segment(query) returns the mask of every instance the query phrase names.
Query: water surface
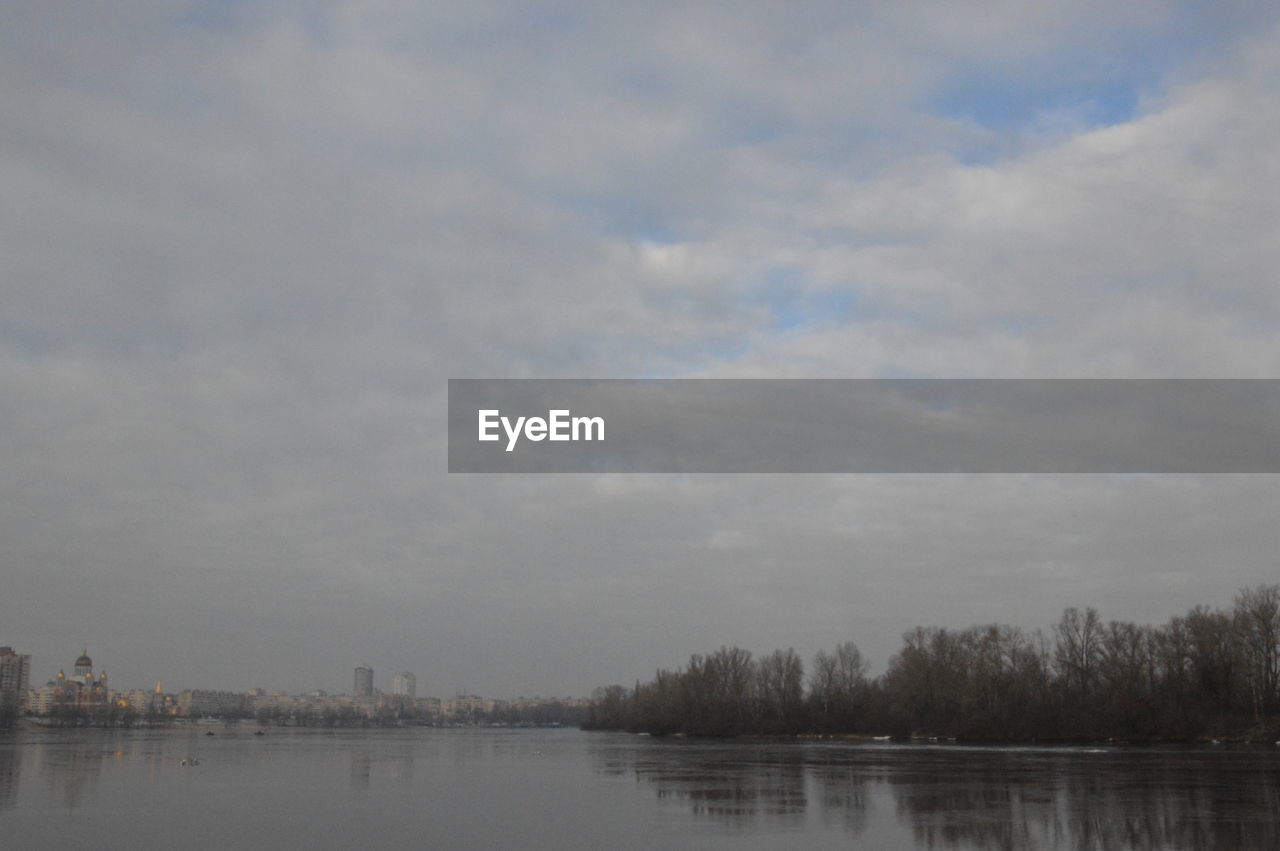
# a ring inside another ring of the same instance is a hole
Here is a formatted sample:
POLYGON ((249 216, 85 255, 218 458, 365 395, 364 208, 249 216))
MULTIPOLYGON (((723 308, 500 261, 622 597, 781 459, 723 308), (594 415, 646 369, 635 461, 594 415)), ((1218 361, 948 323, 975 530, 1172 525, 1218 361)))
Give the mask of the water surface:
POLYGON ((455 848, 712 848, 1167 849, 1280 848, 1280 748, 1220 747, 1154 748, 1092 747, 1035 748, 828 742, 733 742, 678 740, 564 730, 453 729, 333 730, 274 728, 254 737, 255 726, 156 730, 22 730, 0 734, 0 835, 22 847, 59 843, 62 847, 317 848, 449 846, 455 848))

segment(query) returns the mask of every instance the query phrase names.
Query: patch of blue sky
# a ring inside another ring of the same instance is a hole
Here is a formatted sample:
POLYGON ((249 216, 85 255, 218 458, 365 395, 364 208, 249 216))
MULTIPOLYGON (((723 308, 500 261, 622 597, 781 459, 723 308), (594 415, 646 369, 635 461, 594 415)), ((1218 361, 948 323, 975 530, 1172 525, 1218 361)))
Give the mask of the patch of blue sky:
POLYGON ((195 0, 186 5, 177 19, 179 26, 212 31, 232 31, 240 28, 266 10, 287 10, 288 5, 281 0, 262 0, 258 3, 253 0, 195 0))
POLYGON ((775 331, 784 332, 831 322, 843 322, 853 316, 858 301, 857 296, 852 290, 841 289, 808 292, 801 295, 777 299, 771 305, 775 331))
POLYGON ((1143 94, 1158 93, 1180 69, 1213 67, 1212 57, 1227 52, 1249 33, 1274 26, 1280 11, 1274 4, 1208 4, 1192 0, 1176 0, 1165 9, 1163 18, 1143 28, 1124 29, 1100 38, 1092 45, 1062 46, 1064 51, 1021 66, 981 64, 957 71, 926 107, 952 118, 968 120, 990 130, 1000 132, 1038 131, 1042 122, 1061 124, 1072 122, 1087 127, 1109 126, 1135 119, 1143 94))
MULTIPOLYGON (((447 42, 452 48, 466 50, 514 44, 545 47, 549 54, 546 58, 552 60, 556 51, 568 48, 572 43, 572 38, 581 36, 586 22, 583 12, 569 7, 552 8, 536 6, 523 9, 517 8, 505 9, 500 13, 478 12, 469 17, 465 14, 447 19, 447 26, 440 29, 447 34, 447 42)), ((419 38, 426 33, 413 33, 419 38)))
POLYGON ((688 235, 684 234, 670 215, 665 215, 654 204, 644 203, 641 199, 606 195, 582 195, 564 195, 553 199, 552 203, 580 219, 597 233, 638 243, 669 245, 687 241, 688 235))
POLYGON ((186 5, 176 19, 179 26, 216 31, 233 29, 241 12, 249 6, 246 0, 197 0, 186 5))
POLYGON ((752 343, 739 339, 733 340, 719 338, 706 340, 671 349, 651 356, 646 364, 632 377, 647 379, 661 379, 684 378, 704 371, 717 364, 732 364, 745 358, 752 349, 752 343))
POLYGON ((643 100, 658 101, 672 97, 677 89, 670 76, 655 69, 643 66, 635 65, 625 67, 612 78, 612 82, 621 96, 643 100))
POLYGON ((1004 131, 1032 128, 1046 115, 1068 115, 1087 126, 1104 126, 1122 123, 1133 118, 1138 104, 1138 89, 1133 79, 1111 79, 1038 84, 1006 79, 972 79, 961 82, 944 92, 933 102, 933 107, 948 117, 972 121, 988 129, 1004 131))
POLYGON ((268 13, 291 15, 297 23, 301 24, 318 45, 328 44, 329 31, 326 17, 322 10, 312 5, 297 6, 285 0, 195 0, 186 5, 176 19, 177 27, 219 33, 233 32, 248 28, 268 17, 268 13))
POLYGON ((1030 335, 1043 333, 1051 329, 1054 323, 1052 317, 1044 315, 1022 314, 1007 314, 995 318, 992 322, 993 327, 1002 332, 1018 337, 1025 337, 1030 335))
POLYGON ((765 278, 752 292, 750 300, 753 305, 766 311, 771 318, 773 332, 783 333, 822 324, 846 321, 853 316, 858 302, 856 290, 852 287, 827 287, 815 286, 808 282, 801 271, 792 267, 782 267, 770 271, 765 278))
POLYGON ((950 152, 960 164, 973 167, 988 166, 1018 152, 1026 141, 1046 138, 1051 140, 1069 134, 1121 124, 1133 119, 1137 114, 1144 84, 1131 78, 1118 77, 1113 79, 1063 81, 1047 83, 985 78, 958 80, 936 97, 929 107, 942 116, 978 125, 988 132, 985 138, 957 136, 958 147, 950 152))
POLYGON ((0 323, 0 343, 11 354, 22 356, 34 356, 57 350, 63 343, 58 335, 35 331, 33 323, 25 322, 20 323, 0 323))
POLYGON ((716 131, 720 146, 727 148, 749 148, 773 144, 785 138, 794 130, 783 117, 771 113, 744 99, 731 99, 722 104, 716 117, 716 131))

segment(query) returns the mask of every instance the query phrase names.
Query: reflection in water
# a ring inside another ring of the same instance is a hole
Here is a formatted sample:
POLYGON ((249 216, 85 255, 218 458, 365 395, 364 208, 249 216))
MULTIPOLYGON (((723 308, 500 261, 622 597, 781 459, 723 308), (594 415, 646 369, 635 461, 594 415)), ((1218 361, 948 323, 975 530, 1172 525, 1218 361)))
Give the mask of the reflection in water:
POLYGON ((351 788, 360 791, 368 790, 370 784, 372 761, 368 750, 353 750, 351 754, 350 770, 349 775, 351 788))
POLYGON ((817 797, 825 826, 829 828, 842 827, 845 833, 856 835, 862 833, 867 827, 870 798, 867 786, 867 776, 853 767, 820 763, 813 768, 813 774, 821 793, 817 797))
POLYGON ((712 819, 741 832, 752 828, 787 831, 802 830, 813 797, 821 811, 838 821, 846 832, 857 834, 865 827, 867 798, 863 784, 866 779, 843 766, 830 766, 814 758, 804 747, 792 743, 768 744, 663 741, 637 738, 618 746, 619 740, 591 749, 597 772, 612 776, 634 773, 636 780, 653 788, 657 799, 686 803, 694 816, 712 819))
POLYGON ((1276 759, 1265 751, 1070 749, 1028 751, 992 749, 956 749, 936 751, 926 763, 890 773, 889 779, 900 814, 911 824, 917 844, 932 848, 1012 848, 1041 847, 1159 849, 1280 848, 1280 799, 1277 795, 1276 759))
POLYGON ((104 759, 109 752, 100 743, 80 742, 68 748, 44 751, 43 770, 51 795, 61 792, 63 805, 69 813, 78 809, 86 797, 92 795, 102 771, 104 759))
POLYGON ((658 800, 685 801, 694 815, 710 817, 736 829, 763 819, 801 824, 810 808, 823 825, 857 837, 873 820, 876 796, 887 800, 916 847, 954 849, 981 848, 1161 849, 1280 848, 1280 759, 1268 749, 1182 749, 938 747, 813 743, 744 744, 637 739, 635 747, 605 746, 592 749, 597 771, 608 776, 632 771, 637 779, 653 786, 658 800))
POLYGON ((16 803, 18 791, 18 780, 21 770, 21 751, 16 747, 11 747, 0 743, 0 811, 10 808, 16 803))
POLYGON ((376 771, 381 777, 392 776, 398 783, 411 784, 414 777, 414 752, 410 750, 401 751, 391 750, 375 750, 372 746, 377 740, 350 749, 349 785, 352 790, 365 791, 370 789, 373 776, 376 771))
POLYGON ((736 755, 728 759, 712 750, 700 752, 695 758, 676 765, 661 761, 636 765, 636 774, 655 786, 658 797, 687 800, 695 814, 711 816, 744 826, 758 818, 775 823, 788 824, 805 811, 807 804, 804 763, 794 755, 789 758, 772 758, 754 755, 746 758, 736 755))
POLYGON ((0 744, 0 834, 15 847, 309 847, 511 847, 575 849, 730 846, 740 851, 777 848, 1092 849, 1280 848, 1280 748, 1008 748, 820 741, 700 741, 559 730, 399 730, 337 731, 274 729, 259 738, 249 728, 220 730, 213 738, 193 730, 22 730, 0 744), (199 768, 181 765, 198 757, 199 768))

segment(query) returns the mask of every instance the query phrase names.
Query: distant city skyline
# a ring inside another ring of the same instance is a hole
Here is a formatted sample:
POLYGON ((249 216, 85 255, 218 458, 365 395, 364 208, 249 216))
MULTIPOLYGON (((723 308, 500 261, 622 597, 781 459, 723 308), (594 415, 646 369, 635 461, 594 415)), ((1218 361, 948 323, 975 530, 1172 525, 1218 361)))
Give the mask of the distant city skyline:
MULTIPOLYGON (((394 674, 385 688, 378 686, 375 666, 364 663, 353 667, 350 690, 315 687, 299 689, 287 689, 270 684, 258 684, 237 689, 198 683, 183 683, 164 691, 176 694, 185 691, 236 692, 262 691, 267 693, 306 694, 320 693, 336 695, 371 696, 375 694, 419 698, 419 679, 414 672, 404 671, 394 674)), ((61 675, 73 678, 91 676, 95 679, 106 674, 100 665, 97 673, 88 647, 84 647, 77 656, 55 666, 47 677, 32 679, 33 655, 16 650, 11 646, 0 646, 0 690, 20 691, 38 687, 57 679, 61 675)), ((568 695, 544 689, 518 693, 509 690, 493 692, 492 696, 504 699, 534 697, 585 698, 590 694, 568 695)), ((158 689, 163 680, 158 679, 150 683, 125 683, 115 679, 112 683, 123 691, 151 690, 152 685, 158 689)), ((469 694, 466 689, 458 688, 430 697, 447 698, 469 694)))
POLYGON ((199 688, 166 689, 160 680, 151 688, 130 687, 110 682, 104 669, 98 671, 87 647, 70 663, 71 674, 63 666, 49 680, 32 682, 29 677, 30 656, 0 645, 0 728, 8 729, 14 725, 122 727, 167 725, 209 719, 256 720, 261 724, 282 724, 296 726, 505 725, 524 726, 579 724, 585 716, 589 700, 580 696, 529 696, 499 697, 462 693, 444 697, 418 696, 416 675, 405 671, 394 677, 391 693, 375 687, 372 667, 364 663, 354 669, 353 690, 348 694, 331 694, 321 688, 298 693, 260 687, 243 690, 199 688))

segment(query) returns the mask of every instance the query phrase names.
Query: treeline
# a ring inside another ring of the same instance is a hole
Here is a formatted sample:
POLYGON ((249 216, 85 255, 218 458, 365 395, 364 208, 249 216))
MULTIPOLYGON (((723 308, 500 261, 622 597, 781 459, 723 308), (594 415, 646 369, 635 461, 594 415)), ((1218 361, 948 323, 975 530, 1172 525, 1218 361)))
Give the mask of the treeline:
POLYGON ((485 713, 481 721, 493 724, 505 724, 513 726, 534 726, 538 727, 557 726, 580 726, 586 718, 586 709, 579 705, 573 705, 560 701, 547 701, 534 705, 517 707, 511 706, 500 707, 489 713, 485 713))
POLYGON ((892 657, 883 676, 868 678, 866 661, 852 641, 816 654, 808 670, 794 650, 777 650, 759 659, 737 646, 693 657, 682 670, 659 670, 650 682, 596 689, 583 728, 704 736, 838 734, 924 735, 979 740, 1076 740, 1114 738, 1136 741, 1230 738, 1272 741, 1280 736, 1280 585, 1242 589, 1229 612, 1199 606, 1159 627, 1102 620, 1095 609, 1067 609, 1049 635, 996 624, 957 629, 918 626, 904 634, 902 649, 892 657))

